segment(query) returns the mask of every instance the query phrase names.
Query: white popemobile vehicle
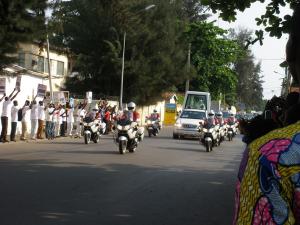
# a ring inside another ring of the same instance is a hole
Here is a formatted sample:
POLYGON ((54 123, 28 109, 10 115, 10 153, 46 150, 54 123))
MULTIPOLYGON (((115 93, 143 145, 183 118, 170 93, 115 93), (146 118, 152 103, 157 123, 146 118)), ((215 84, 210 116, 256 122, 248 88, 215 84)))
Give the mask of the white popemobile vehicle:
POLYGON ((185 97, 183 105, 183 110, 179 117, 176 121, 173 131, 173 139, 188 137, 194 137, 199 138, 200 133, 199 132, 200 122, 204 123, 204 120, 207 116, 207 112, 210 111, 211 105, 211 100, 210 93, 206 92, 187 91, 185 97))
POLYGON ((200 134, 199 133, 200 122, 202 121, 203 122, 205 118, 207 112, 203 111, 188 109, 184 109, 186 110, 183 110, 180 116, 176 121, 173 132, 173 138, 175 139, 187 137, 196 137, 198 138, 200 134))

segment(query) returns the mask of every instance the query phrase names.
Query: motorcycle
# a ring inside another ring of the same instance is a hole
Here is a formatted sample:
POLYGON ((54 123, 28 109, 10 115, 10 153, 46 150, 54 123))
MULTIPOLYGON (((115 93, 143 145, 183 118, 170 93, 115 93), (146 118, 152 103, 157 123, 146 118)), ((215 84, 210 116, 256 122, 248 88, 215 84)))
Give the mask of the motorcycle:
POLYGON ((202 131, 202 135, 200 135, 200 141, 204 144, 206 148, 206 152, 210 152, 212 151, 214 146, 218 146, 220 142, 219 126, 217 125, 209 125, 204 127, 203 126, 201 133, 202 131))
POLYGON ((224 141, 227 135, 227 129, 225 124, 221 124, 219 128, 219 138, 220 136, 219 144, 224 141))
POLYGON ((236 124, 231 122, 227 124, 228 128, 227 135, 229 141, 232 141, 234 136, 238 133, 237 132, 236 124))
POLYGON ((138 130, 137 123, 126 119, 125 120, 121 120, 117 121, 115 128, 114 138, 115 142, 118 146, 120 155, 121 154, 125 154, 127 150, 132 153, 136 151, 137 148, 139 143, 143 138, 143 134, 139 134, 138 130))
POLYGON ((106 129, 103 127, 101 127, 101 125, 98 119, 93 120, 89 117, 87 117, 83 119, 83 130, 84 142, 85 144, 89 144, 91 140, 95 143, 98 143, 100 139, 100 137, 103 133, 103 129, 106 129))
POLYGON ((160 130, 160 126, 159 122, 161 121, 157 120, 153 120, 149 118, 146 118, 146 128, 148 132, 148 136, 151 137, 153 134, 153 136, 157 136, 160 130))

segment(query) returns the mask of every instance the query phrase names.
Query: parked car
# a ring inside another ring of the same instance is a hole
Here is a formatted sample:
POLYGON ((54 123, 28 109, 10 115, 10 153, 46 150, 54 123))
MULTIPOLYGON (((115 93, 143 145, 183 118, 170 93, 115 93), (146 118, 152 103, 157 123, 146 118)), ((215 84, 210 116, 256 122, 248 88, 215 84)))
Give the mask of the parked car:
POLYGON ((173 133, 173 138, 175 139, 187 137, 192 137, 199 138, 200 133, 199 132, 200 121, 201 122, 203 123, 206 116, 206 111, 204 110, 200 110, 184 109, 177 120, 174 126, 173 133))

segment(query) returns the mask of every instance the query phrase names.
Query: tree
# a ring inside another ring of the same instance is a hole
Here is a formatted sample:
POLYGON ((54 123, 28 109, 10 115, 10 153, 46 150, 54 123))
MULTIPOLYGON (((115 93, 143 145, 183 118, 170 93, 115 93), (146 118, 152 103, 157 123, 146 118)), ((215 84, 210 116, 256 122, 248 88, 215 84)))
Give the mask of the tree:
POLYGON ((240 47, 243 51, 239 52, 241 53, 237 60, 234 64, 234 69, 238 77, 237 90, 238 101, 245 104, 246 108, 251 109, 260 110, 263 106, 263 90, 262 83, 263 83, 261 75, 260 76, 261 70, 261 63, 256 64, 255 59, 250 49, 246 48, 246 41, 250 39, 252 35, 252 32, 246 29, 242 29, 236 33, 233 29, 231 32, 230 37, 235 40, 236 40, 240 47))
MULTIPOLYGON (((264 25, 267 32, 272 36, 279 38, 281 37, 283 33, 290 33, 293 17, 290 15, 286 15, 282 17, 280 14, 280 7, 285 7, 283 6, 289 5, 291 9, 295 10, 299 5, 299 0, 271 0, 269 4, 266 7, 265 14, 259 15, 256 19, 258 25, 264 25)), ((254 2, 264 2, 266 1, 254 0, 233 1, 231 0, 202 0, 202 4, 210 6, 214 13, 218 10, 222 11, 221 12, 220 16, 224 19, 228 21, 234 21, 236 18, 237 11, 243 11, 247 8, 251 7, 254 2)), ((257 40, 262 42, 263 38, 263 31, 261 30, 256 32, 257 40)))
MULTIPOLYGON (((291 73, 294 79, 294 82, 298 85, 300 85, 300 31, 299 27, 300 23, 300 4, 299 0, 271 0, 269 4, 266 7, 265 14, 256 19, 258 25, 262 25, 265 26, 265 30, 272 36, 280 38, 283 33, 289 33, 289 39, 287 45, 287 62, 291 73), (280 6, 288 6, 294 11, 293 15, 280 16, 280 6)), ((201 2, 205 5, 209 5, 214 12, 220 9, 221 13, 221 17, 228 21, 232 21, 236 19, 236 11, 243 11, 247 8, 251 7, 252 3, 260 1, 261 2, 266 2, 263 0, 242 0, 244 1, 236 0, 202 0, 201 2)), ((258 40, 259 40, 262 45, 263 37, 263 31, 256 31, 257 38, 253 40, 249 40, 247 44, 251 44, 258 40)))
POLYGON ((184 47, 180 37, 184 30, 183 22, 178 19, 177 11, 180 6, 180 0, 173 3, 166 1, 123 0, 117 1, 72 0, 68 2, 62 2, 54 8, 52 25, 57 28, 58 24, 62 29, 57 31, 53 41, 58 44, 62 43, 64 47, 68 48, 76 55, 76 64, 75 69, 79 72, 79 76, 68 79, 66 84, 68 89, 73 92, 82 92, 88 89, 100 94, 119 96, 120 85, 122 48, 124 31, 127 32, 125 61, 124 92, 124 97, 126 101, 133 100, 142 104, 155 101, 159 98, 161 93, 169 90, 187 78, 184 72, 185 58, 184 47), (156 5, 155 9, 145 13, 141 10, 151 3, 156 5))
POLYGON ((226 94, 227 99, 230 104, 234 103, 236 90, 237 78, 232 66, 236 59, 240 51, 239 47, 235 41, 226 37, 226 31, 210 23, 202 21, 200 22, 190 24, 186 32, 187 40, 191 43, 192 49, 192 63, 198 74, 191 80, 191 90, 196 90, 209 91, 212 95, 213 99, 217 99, 220 97, 220 93, 226 94))
POLYGON ((47 6, 47 0, 25 0, 21 1, 17 0, 0 0, 0 70, 7 65, 16 61, 16 58, 12 55, 17 52, 18 47, 18 43, 23 42, 30 42, 34 40, 40 40, 45 38, 45 10, 47 6))

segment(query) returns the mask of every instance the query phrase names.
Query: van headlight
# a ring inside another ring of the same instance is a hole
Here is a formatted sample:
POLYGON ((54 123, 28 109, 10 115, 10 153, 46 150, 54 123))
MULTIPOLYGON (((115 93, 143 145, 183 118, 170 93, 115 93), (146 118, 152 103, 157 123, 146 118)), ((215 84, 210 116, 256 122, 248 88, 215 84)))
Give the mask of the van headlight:
POLYGON ((182 127, 182 124, 178 123, 175 123, 175 127, 179 128, 182 127))

